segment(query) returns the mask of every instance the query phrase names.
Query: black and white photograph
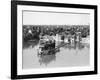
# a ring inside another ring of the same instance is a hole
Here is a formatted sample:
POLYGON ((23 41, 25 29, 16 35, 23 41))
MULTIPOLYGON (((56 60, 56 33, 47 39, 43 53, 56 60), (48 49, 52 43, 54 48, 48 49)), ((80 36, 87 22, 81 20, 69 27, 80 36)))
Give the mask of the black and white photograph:
POLYGON ((97 28, 97 6, 89 5, 68 4, 56 3, 37 2, 17 1, 12 1, 12 34, 12 41, 11 64, 11 69, 12 75, 11 73, 12 78, 30 78, 51 77, 66 76, 77 75, 97 74, 97 34, 96 36, 97 28))
POLYGON ((22 61, 23 59, 22 63, 23 69, 41 68, 45 68, 50 67, 48 68, 55 67, 67 67, 82 66, 86 66, 90 65, 90 14, 81 13, 77 13, 69 12, 70 13, 64 12, 54 12, 36 11, 23 11, 23 26, 22 24, 23 32, 22 38, 23 37, 22 61))

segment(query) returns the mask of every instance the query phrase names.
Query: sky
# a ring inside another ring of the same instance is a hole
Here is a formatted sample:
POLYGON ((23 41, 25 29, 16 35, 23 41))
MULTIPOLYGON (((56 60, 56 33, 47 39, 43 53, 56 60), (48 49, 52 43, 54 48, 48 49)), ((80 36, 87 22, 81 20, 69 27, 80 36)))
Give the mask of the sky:
POLYGON ((82 14, 78 13, 79 14, 75 13, 60 13, 56 12, 58 13, 52 12, 46 12, 32 11, 23 11, 23 25, 86 25, 90 24, 90 14, 84 14, 80 13, 82 14))

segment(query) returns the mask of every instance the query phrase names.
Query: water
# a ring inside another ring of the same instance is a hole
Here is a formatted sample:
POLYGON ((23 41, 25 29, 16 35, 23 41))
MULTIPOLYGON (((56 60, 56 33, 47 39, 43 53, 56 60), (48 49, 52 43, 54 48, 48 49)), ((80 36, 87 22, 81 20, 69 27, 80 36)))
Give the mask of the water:
MULTIPOLYGON (((58 67, 67 67, 82 66, 88 66, 90 63, 90 51, 89 44, 87 43, 83 43, 71 44, 67 44, 64 46, 60 48, 60 51, 55 53, 56 54, 50 55, 39 55, 37 54, 38 52, 39 43, 38 42, 40 41, 34 41, 36 42, 29 41, 31 42, 24 43, 23 47, 22 60, 23 69, 27 69, 38 68, 58 67)), ((60 41, 56 42, 57 45, 59 45, 66 44, 60 41)))

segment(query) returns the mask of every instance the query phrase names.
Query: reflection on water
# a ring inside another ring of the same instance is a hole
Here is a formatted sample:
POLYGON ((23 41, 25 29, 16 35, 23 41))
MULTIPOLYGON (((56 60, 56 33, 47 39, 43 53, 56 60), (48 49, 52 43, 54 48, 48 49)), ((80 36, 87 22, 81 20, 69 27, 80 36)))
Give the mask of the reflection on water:
POLYGON ((37 68, 53 67, 58 67, 63 66, 61 67, 68 66, 85 66, 89 65, 89 58, 90 60, 89 54, 90 56, 89 51, 89 44, 85 43, 76 43, 70 44, 62 42, 55 42, 59 45, 57 46, 63 45, 65 46, 60 47, 60 51, 56 52, 54 53, 56 54, 44 55, 40 55, 36 54, 39 52, 37 50, 39 45, 39 41, 38 40, 36 41, 30 41, 26 43, 24 43, 23 48, 23 67, 24 69, 37 68))
POLYGON ((31 47, 35 47, 39 42, 39 40, 37 40, 33 41, 23 42, 23 49, 25 49, 26 47, 26 49, 30 47, 31 45, 31 47))
POLYGON ((54 54, 50 55, 40 55, 39 57, 39 61, 40 65, 44 65, 43 64, 47 66, 50 62, 55 61, 56 57, 56 55, 54 54))

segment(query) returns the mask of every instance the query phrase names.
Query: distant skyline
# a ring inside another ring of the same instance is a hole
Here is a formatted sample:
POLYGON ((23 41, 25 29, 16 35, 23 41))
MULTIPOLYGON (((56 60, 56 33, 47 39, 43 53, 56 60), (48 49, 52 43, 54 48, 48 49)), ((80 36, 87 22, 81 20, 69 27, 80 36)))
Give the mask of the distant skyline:
POLYGON ((83 14, 79 13, 81 14, 77 13, 79 14, 75 13, 55 13, 49 12, 51 13, 47 12, 36 12, 32 11, 34 12, 24 11, 23 14, 23 25, 89 25, 90 23, 90 15, 88 14, 83 14))

